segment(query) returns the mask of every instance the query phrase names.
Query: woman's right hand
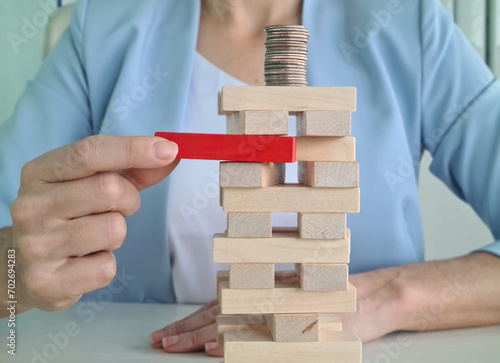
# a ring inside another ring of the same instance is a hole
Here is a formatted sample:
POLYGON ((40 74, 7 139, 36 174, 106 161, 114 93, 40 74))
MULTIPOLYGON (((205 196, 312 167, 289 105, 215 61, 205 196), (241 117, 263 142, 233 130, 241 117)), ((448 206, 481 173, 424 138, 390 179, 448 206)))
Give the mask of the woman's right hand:
POLYGON ((100 135, 90 137, 51 151, 28 163, 22 169, 19 195, 11 206, 12 223, 12 246, 16 251, 16 293, 20 310, 24 311, 35 307, 47 311, 64 309, 78 301, 82 294, 107 286, 116 275, 116 262, 112 251, 119 248, 123 243, 126 233, 125 217, 134 214, 140 207, 139 191, 163 180, 176 166, 177 145, 161 138, 153 137, 121 137, 100 135))

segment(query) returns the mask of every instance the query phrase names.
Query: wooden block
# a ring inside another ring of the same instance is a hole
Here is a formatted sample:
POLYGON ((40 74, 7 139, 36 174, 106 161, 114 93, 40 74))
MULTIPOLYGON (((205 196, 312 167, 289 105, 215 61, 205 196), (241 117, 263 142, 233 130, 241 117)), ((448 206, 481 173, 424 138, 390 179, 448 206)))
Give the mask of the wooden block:
POLYGON ((228 238, 226 234, 215 234, 213 241, 213 259, 215 263, 348 263, 350 250, 350 229, 346 230, 345 238, 339 239, 328 240, 314 239, 304 239, 300 238, 296 229, 275 229, 272 238, 228 238))
POLYGON ((296 264, 296 273, 299 278, 301 289, 308 291, 346 291, 348 288, 348 264, 314 264, 304 263, 302 264, 296 264))
POLYGON ((269 314, 264 316, 274 341, 279 342, 310 342, 319 341, 319 314, 269 314))
POLYGON ((221 282, 228 282, 229 280, 229 271, 227 270, 221 270, 217 271, 216 283, 217 291, 217 299, 219 299, 219 295, 220 289, 219 287, 221 282))
POLYGON ((245 110, 285 110, 292 113, 302 112, 308 110, 345 110, 353 112, 356 111, 356 88, 350 87, 318 87, 256 86, 226 86, 222 88, 221 101, 221 112, 225 114, 245 110))
POLYGON ((230 264, 229 277, 229 288, 234 289, 273 289, 275 280, 274 265, 273 263, 266 264, 244 263, 238 263, 236 264, 230 264))
POLYGON ((342 331, 342 323, 334 314, 328 313, 326 314, 319 314, 319 327, 320 341, 322 341, 322 336, 325 335, 329 334, 329 332, 340 331, 342 331))
POLYGON ((275 283, 276 289, 230 289, 228 282, 221 282, 219 287, 221 314, 261 314, 284 313, 321 313, 344 312, 354 312, 356 309, 356 288, 350 283, 347 291, 327 291, 323 292, 319 296, 317 291, 308 291, 301 289, 297 283, 289 284, 276 281, 275 283))
POLYGON ((296 142, 294 137, 271 136, 259 135, 235 135, 213 134, 180 133, 162 132, 157 132, 154 136, 162 137, 178 144, 178 150, 177 159, 227 160, 232 161, 263 162, 290 163, 296 162, 296 142))
POLYGON ((324 111, 310 110, 297 114, 296 128, 297 136, 350 136, 351 132, 351 112, 347 111, 324 111))
POLYGON ((285 182, 286 168, 286 164, 282 163, 262 163, 240 162, 221 162, 220 165, 219 181, 220 187, 248 187, 253 188, 266 187, 272 185, 281 184, 285 182))
POLYGON ((322 137, 306 136, 306 137, 297 137, 297 146, 296 157, 297 161, 342 161, 351 162, 355 161, 355 138, 351 137, 322 137))
POLYGON ((229 332, 224 335, 224 363, 230 363, 304 363, 308 362, 321 363, 332 363, 336 362, 349 363, 361 363, 361 357, 362 349, 361 342, 355 333, 349 332, 340 332, 336 331, 322 337, 321 342, 284 342, 278 343, 274 342, 269 332, 254 333, 249 340, 244 337, 239 337, 229 332))
POLYGON ((301 184, 313 187, 324 187, 347 188, 359 187, 359 164, 356 162, 298 162, 298 179, 301 184))
POLYGON ((267 111, 260 110, 256 111, 245 111, 235 112, 227 115, 226 128, 226 133, 229 134, 252 135, 288 135, 289 115, 287 111, 280 110, 274 111, 267 111))
POLYGON ((268 331, 268 329, 263 315, 220 315, 216 318, 217 328, 217 341, 219 349, 223 349, 224 337, 224 333, 229 332, 235 335, 239 335, 243 338, 250 339, 255 332, 260 332, 264 333, 268 331))
POLYGON ((307 342, 305 341, 316 342, 321 341, 321 336, 327 335, 330 332, 342 330, 342 324, 338 318, 332 314, 266 314, 264 316, 270 332, 275 342, 307 342))
MULTIPOLYGON (((252 335, 257 332, 264 333, 271 331, 274 340, 277 335, 269 326, 267 322, 272 315, 268 314, 265 315, 253 314, 251 315, 219 315, 216 320, 217 324, 217 342, 220 349, 223 349, 224 333, 230 332, 248 340, 252 341, 252 335)), ((278 327, 278 336, 284 337, 281 333, 286 334, 280 327, 282 327, 279 317, 284 316, 296 317, 309 316, 314 316, 318 321, 318 337, 315 341, 322 341, 323 337, 328 336, 331 332, 342 331, 342 324, 335 315, 331 314, 273 314, 278 317, 276 326, 278 327)), ((300 335, 307 335, 307 332, 303 334, 301 330, 300 335)))
POLYGON ((218 115, 225 115, 222 112, 222 92, 218 92, 218 115))
MULTIPOLYGON (((281 284, 289 284, 287 285, 293 284, 298 285, 298 278, 295 271, 287 271, 281 270, 279 271, 275 271, 275 281, 281 284)), ((219 286, 221 282, 229 282, 229 270, 219 270, 217 273, 217 288, 219 291, 219 286)))
POLYGON ((268 238, 272 237, 272 213, 227 213, 228 226, 227 229, 227 236, 231 238, 268 238))
POLYGON ((298 229, 300 238, 311 239, 338 239, 345 238, 346 232, 346 213, 298 213, 298 229))
POLYGON ((251 315, 243 314, 237 315, 218 315, 215 322, 219 325, 233 326, 254 325, 265 325, 266 321, 264 315, 260 314, 249 314, 251 315))
POLYGON ((250 212, 254 213, 271 212, 305 212, 332 213, 336 212, 349 213, 355 213, 359 212, 360 193, 359 188, 314 188, 297 184, 280 184, 282 185, 272 186, 265 188, 221 188, 221 204, 225 212, 250 212))

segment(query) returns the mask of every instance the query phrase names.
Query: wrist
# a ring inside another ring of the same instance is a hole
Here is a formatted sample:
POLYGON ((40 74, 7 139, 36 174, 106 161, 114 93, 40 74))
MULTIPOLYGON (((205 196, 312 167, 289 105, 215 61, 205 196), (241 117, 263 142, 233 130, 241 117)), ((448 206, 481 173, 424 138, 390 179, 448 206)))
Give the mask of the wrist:
POLYGON ((404 295, 405 294, 404 285, 401 280, 401 271, 395 268, 385 268, 351 276, 351 281, 357 288, 357 307, 356 320, 363 323, 361 327, 354 325, 354 329, 362 339, 364 341, 370 341, 397 330, 401 330, 405 316, 406 310, 403 304, 405 300, 404 295))
POLYGON ((387 333, 403 330, 406 330, 408 315, 411 310, 411 304, 412 300, 408 287, 403 267, 395 267, 375 271, 380 275, 381 283, 381 291, 380 312, 386 324, 387 333))
POLYGON ((392 307, 395 317, 395 331, 410 331, 421 330, 416 323, 415 325, 416 318, 419 314, 419 307, 423 305, 420 303, 426 299, 425 291, 421 290, 420 286, 412 277, 411 265, 402 266, 394 267, 394 274, 398 277, 391 282, 394 298, 392 307))
POLYGON ((21 281, 18 273, 19 269, 17 252, 14 247, 12 233, 12 227, 7 227, 0 229, 0 318, 10 315, 12 313, 19 314, 30 309, 23 306, 21 302, 21 281), (10 311, 6 309, 10 307, 10 311))

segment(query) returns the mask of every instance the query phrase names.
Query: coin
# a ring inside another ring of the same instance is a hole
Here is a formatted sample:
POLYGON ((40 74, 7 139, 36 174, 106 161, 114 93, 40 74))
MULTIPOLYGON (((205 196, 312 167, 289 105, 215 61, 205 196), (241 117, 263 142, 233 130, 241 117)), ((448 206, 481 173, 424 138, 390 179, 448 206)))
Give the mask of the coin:
POLYGON ((282 26, 268 26, 265 29, 267 35, 265 45, 266 50, 265 54, 264 75, 267 86, 307 86, 307 70, 306 70, 308 51, 308 44, 309 35, 305 27, 300 25, 282 26))

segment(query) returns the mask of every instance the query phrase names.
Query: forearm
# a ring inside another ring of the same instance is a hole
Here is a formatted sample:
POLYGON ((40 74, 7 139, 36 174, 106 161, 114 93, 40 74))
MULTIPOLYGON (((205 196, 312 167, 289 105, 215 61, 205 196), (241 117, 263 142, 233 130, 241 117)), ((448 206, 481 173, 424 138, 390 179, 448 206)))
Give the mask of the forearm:
POLYGON ((353 330, 366 342, 377 339, 386 334, 399 330, 414 331, 447 329, 500 324, 500 258, 486 253, 476 253, 466 256, 448 260, 426 262, 376 270, 351 276, 350 280, 357 289, 357 312, 353 314, 337 314, 343 323, 345 330, 353 330))
POLYGON ((475 253, 463 257, 447 260, 426 262, 392 268, 394 275, 398 277, 392 282, 398 286, 393 291, 399 291, 398 298, 400 299, 397 330, 436 330, 500 324, 500 258, 486 253, 475 253))

